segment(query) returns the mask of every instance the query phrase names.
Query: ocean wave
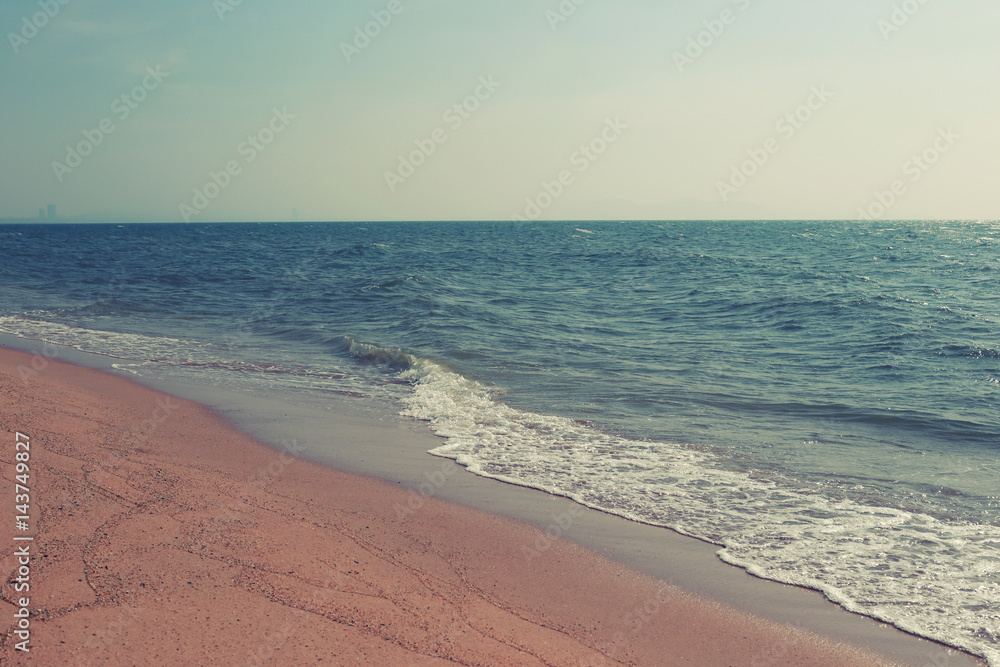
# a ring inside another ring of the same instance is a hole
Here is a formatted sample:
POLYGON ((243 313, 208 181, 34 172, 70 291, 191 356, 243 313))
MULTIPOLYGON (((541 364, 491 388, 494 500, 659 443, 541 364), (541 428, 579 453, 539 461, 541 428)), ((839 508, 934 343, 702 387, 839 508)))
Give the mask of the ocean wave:
POLYGON ((602 432, 577 420, 517 410, 495 399, 500 391, 454 372, 430 360, 415 358, 401 376, 415 385, 400 414, 425 421, 447 442, 429 453, 454 460, 478 475, 563 496, 598 510, 674 530, 721 546, 718 557, 763 578, 820 590, 834 603, 925 637, 996 660, 1000 655, 1000 584, 996 584, 991 564, 1000 545, 1000 527, 958 521, 948 522, 916 512, 875 504, 864 504, 848 498, 830 499, 819 486, 793 486, 790 478, 727 470, 713 453, 678 444, 633 440, 602 432))

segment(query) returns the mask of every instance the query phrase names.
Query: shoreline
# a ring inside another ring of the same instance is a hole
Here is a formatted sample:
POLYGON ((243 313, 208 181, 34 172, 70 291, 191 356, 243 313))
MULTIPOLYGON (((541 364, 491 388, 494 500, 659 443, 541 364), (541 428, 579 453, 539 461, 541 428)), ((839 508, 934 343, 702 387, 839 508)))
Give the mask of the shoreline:
MULTIPOLYGON (((447 502, 473 488, 489 488, 484 509, 522 518, 544 529, 546 516, 571 516, 573 526, 562 537, 583 543, 617 532, 626 521, 537 493, 440 468, 449 462, 412 451, 432 461, 405 479, 382 481, 310 462, 296 446, 275 450, 233 429, 207 407, 159 393, 118 376, 53 361, 25 384, 15 370, 31 358, 0 348, 4 431, 33 431, 39 469, 52 477, 36 490, 41 522, 36 548, 51 561, 36 561, 38 616, 32 616, 34 647, 67 664, 79 664, 92 625, 105 627, 101 647, 107 663, 170 656, 199 661, 208 652, 242 650, 248 639, 277 662, 330 655, 329 633, 336 629, 348 644, 334 665, 357 659, 394 664, 439 664, 442 656, 460 664, 662 664, 664 654, 699 664, 883 664, 874 655, 712 602, 696 581, 679 580, 677 589, 648 574, 654 553, 635 558, 640 573, 562 539, 550 539, 529 525, 447 502), (145 627, 166 624, 189 631, 173 631, 177 646, 142 649, 145 627), (448 483, 417 497, 423 471, 435 469, 448 483), (209 648, 202 624, 216 624, 216 639, 230 646, 209 648), (550 504, 533 522, 528 497, 550 504), (310 619, 286 627, 289 614, 310 619), (518 496, 521 504, 510 510, 509 498, 518 496)), ((365 422, 364 415, 334 414, 332 420, 342 438, 386 440, 429 437, 419 424, 365 422)), ((753 579, 781 600, 815 593, 753 579)), ((923 663, 932 664, 945 647, 888 630, 919 643, 923 663)), ((255 431, 284 427, 266 410, 252 433, 262 442, 280 442, 255 431)), ((679 559, 697 561, 713 548, 701 543, 679 559)), ((946 664, 981 664, 954 651, 946 664)), ((12 479, 13 444, 4 450, 5 471, 12 479)), ((4 657, 15 660, 9 628, 4 643, 4 657)), ((225 420, 240 424, 239 410, 230 409, 225 420)), ((717 561, 717 566, 753 580, 742 571, 717 561)), ((855 617, 824 602, 836 615, 855 617)), ((9 582, 2 598, 13 598, 9 582)))

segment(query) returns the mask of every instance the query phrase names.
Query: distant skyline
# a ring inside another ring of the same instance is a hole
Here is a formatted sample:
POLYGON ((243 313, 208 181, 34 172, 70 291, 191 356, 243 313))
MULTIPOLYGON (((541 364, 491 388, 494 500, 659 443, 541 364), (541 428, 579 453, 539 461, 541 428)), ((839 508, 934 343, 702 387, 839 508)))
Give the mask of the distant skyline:
POLYGON ((38 219, 39 208, 55 205, 59 220, 178 221, 621 219, 1000 219, 996 190, 1000 108, 1000 50, 994 41, 1000 6, 986 0, 947 3, 924 0, 847 0, 837 3, 750 0, 608 3, 595 0, 511 1, 502 3, 384 0, 323 5, 294 0, 277 5, 226 0, 183 0, 155 5, 89 0, 14 0, 0 5, 0 77, 5 91, 0 139, 0 218, 38 219))

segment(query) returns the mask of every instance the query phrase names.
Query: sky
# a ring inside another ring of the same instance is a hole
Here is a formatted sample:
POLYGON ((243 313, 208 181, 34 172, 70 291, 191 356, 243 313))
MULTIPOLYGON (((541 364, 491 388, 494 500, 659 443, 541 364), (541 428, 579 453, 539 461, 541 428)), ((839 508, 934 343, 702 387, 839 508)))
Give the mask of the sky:
POLYGON ((450 0, 282 0, 177 0, 153 4, 114 0, 4 0, 0 7, 0 217, 38 217, 38 209, 53 203, 61 219, 135 221, 745 219, 999 219, 1000 45, 996 39, 1000 7, 994 0, 712 0, 631 0, 507 0, 487 3, 450 0))

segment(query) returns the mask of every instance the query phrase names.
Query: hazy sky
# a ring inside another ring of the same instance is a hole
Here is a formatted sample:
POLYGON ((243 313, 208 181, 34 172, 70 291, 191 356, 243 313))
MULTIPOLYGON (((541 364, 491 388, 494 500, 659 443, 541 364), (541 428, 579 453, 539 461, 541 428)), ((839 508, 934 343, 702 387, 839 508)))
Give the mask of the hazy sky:
POLYGON ((1000 219, 1000 41, 1000 5, 994 0, 714 0, 654 0, 354 1, 174 0, 158 3, 111 0, 5 0, 0 6, 4 41, 0 64, 0 217, 36 217, 39 208, 52 202, 61 214, 166 221, 404 219, 627 219, 858 218, 860 209, 880 218, 1000 219))

